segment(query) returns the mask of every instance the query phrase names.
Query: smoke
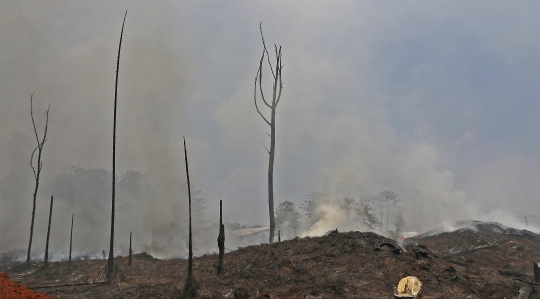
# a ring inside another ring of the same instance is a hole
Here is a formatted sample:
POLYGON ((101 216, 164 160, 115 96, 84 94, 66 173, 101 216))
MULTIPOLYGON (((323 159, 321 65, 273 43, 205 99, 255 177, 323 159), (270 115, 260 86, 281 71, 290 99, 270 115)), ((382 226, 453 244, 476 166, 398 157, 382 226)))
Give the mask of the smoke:
MULTIPOLYGON (((31 151, 36 146, 30 116, 30 94, 34 91, 34 114, 39 135, 43 134, 45 109, 50 104, 48 139, 43 150, 43 166, 37 200, 36 221, 34 229, 33 255, 43 251, 49 200, 54 179, 58 174, 67 174, 71 166, 111 169, 113 102, 117 51, 123 13, 129 6, 121 3, 95 2, 95 4, 54 2, 27 4, 16 1, 3 1, 0 21, 2 46, 0 84, 2 99, 0 138, 0 197, 3 205, 0 211, 0 226, 3 230, 0 250, 25 247, 28 240, 34 182, 29 164, 31 151)), ((126 251, 130 231, 138 231, 140 242, 134 244, 140 248, 148 242, 154 213, 156 238, 180 246, 186 234, 187 214, 187 192, 182 148, 179 140, 185 121, 185 101, 189 60, 177 42, 170 42, 175 37, 169 29, 182 26, 172 14, 173 7, 166 3, 155 5, 139 3, 127 14, 119 71, 117 142, 116 156, 117 174, 128 170, 136 170, 146 174, 155 191, 152 197, 134 207, 125 207, 117 202, 116 243, 119 251, 126 251)), ((54 205, 51 242, 51 248, 67 247, 71 214, 75 212, 74 247, 75 252, 100 251, 108 247, 110 224, 110 181, 106 186, 108 192, 106 196, 75 204, 73 199, 57 198, 54 205)), ((197 151, 197 147, 191 147, 188 135, 188 150, 197 151)))
MULTIPOLYGON (((51 103, 48 140, 44 148, 42 179, 38 196, 33 253, 43 252, 49 201, 55 176, 68 173, 73 165, 111 170, 112 122, 116 60, 122 17, 128 8, 120 65, 117 141, 117 174, 131 169, 146 174, 154 193, 136 206, 118 206, 116 229, 118 252, 126 251, 130 231, 134 231, 136 250, 153 250, 160 256, 181 256, 186 249, 187 221, 187 194, 181 136, 186 135, 192 180, 207 201, 206 222, 196 225, 199 246, 214 250, 218 201, 224 199, 224 222, 268 225, 266 189, 268 156, 261 142, 268 146, 268 128, 253 106, 253 81, 262 49, 257 25, 262 21, 267 45, 276 44, 283 46, 284 90, 277 112, 277 138, 274 193, 276 204, 287 199, 299 205, 307 194, 314 191, 356 198, 390 189, 403 197, 403 215, 410 231, 420 227, 424 230, 463 219, 493 220, 516 226, 523 224, 519 217, 534 213, 539 163, 537 145, 538 112, 536 75, 539 43, 532 28, 538 28, 537 7, 494 5, 488 13, 481 4, 471 4, 466 11, 452 2, 419 5, 345 2, 340 5, 317 3, 305 11, 305 4, 276 1, 255 3, 233 2, 220 5, 196 2, 166 2, 154 3, 123 1, 62 2, 52 1, 33 3, 0 0, 0 213, 0 250, 27 247, 34 182, 28 160, 35 145, 29 110, 29 95, 35 91, 34 112, 39 134, 43 131, 45 108, 51 103)), ((101 251, 109 246, 110 193, 81 204, 58 198, 55 204, 50 248, 68 247, 70 215, 75 212, 75 252, 101 251)), ((327 202, 318 213, 322 221, 310 235, 351 226, 350 211, 327 202)))
POLYGON ((355 219, 355 215, 354 211, 348 210, 341 206, 330 203, 322 203, 315 209, 314 217, 319 220, 309 227, 310 228, 301 235, 304 236, 319 236, 333 229, 338 229, 343 231, 358 230, 364 230, 355 219))

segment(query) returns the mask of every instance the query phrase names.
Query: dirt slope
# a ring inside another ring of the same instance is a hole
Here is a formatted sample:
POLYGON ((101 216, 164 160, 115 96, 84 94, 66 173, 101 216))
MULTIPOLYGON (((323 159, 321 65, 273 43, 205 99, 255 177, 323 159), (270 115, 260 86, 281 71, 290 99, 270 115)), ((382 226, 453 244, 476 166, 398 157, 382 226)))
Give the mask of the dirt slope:
MULTIPOLYGON (((218 255, 205 255, 194 259, 194 274, 199 286, 199 298, 393 298, 393 288, 401 278, 410 275, 418 277, 423 283, 422 291, 424 299, 433 298, 514 298, 520 287, 527 284, 513 279, 517 277, 497 271, 504 268, 523 274, 522 280, 531 279, 533 263, 540 247, 540 237, 532 233, 509 235, 480 231, 464 230, 416 239, 409 239, 404 246, 405 251, 395 253, 390 246, 383 244, 380 250, 375 250, 375 245, 384 238, 373 233, 349 232, 345 233, 331 232, 322 237, 304 238, 279 243, 245 247, 225 255, 225 273, 218 277, 216 273, 218 255), (478 250, 448 258, 442 256, 491 244, 500 244, 492 250, 478 250), (416 242, 425 246, 414 246, 416 242)), ((86 285, 40 288, 35 290, 59 298, 174 298, 180 295, 187 272, 187 261, 182 259, 168 260, 157 260, 145 254, 139 254, 134 257, 133 266, 127 266, 127 257, 117 258, 118 269, 115 280, 107 285, 99 283, 86 285)), ((38 263, 28 269, 21 265, 11 264, 0 267, 0 271, 7 270, 10 277, 32 287, 56 284, 99 282, 104 280, 105 260, 74 261, 69 271, 65 262, 50 263, 47 269, 41 269, 38 263)), ((536 292, 533 298, 539 298, 536 292)))

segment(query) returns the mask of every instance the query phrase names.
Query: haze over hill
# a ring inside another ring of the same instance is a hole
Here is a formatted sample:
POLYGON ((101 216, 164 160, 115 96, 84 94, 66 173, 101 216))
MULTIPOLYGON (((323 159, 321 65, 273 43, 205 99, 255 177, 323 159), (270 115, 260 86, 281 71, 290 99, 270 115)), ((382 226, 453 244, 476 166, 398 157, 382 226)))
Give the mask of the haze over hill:
MULTIPOLYGON (((300 206, 309 192, 319 191, 342 197, 358 198, 391 189, 403 197, 403 217, 409 229, 428 229, 462 219, 493 220, 516 227, 524 226, 520 216, 540 214, 536 209, 540 163, 538 81, 540 41, 538 36, 540 4, 531 0, 517 3, 498 1, 460 3, 452 1, 404 3, 396 1, 322 3, 281 1, 212 3, 163 1, 158 3, 139 1, 42 1, 35 3, 0 0, 0 199, 0 251, 27 246, 34 184, 29 159, 35 144, 29 110, 29 95, 35 91, 34 110, 38 128, 41 132, 46 106, 51 104, 48 140, 44 148, 42 181, 38 197, 34 250, 43 252, 48 203, 56 176, 69 173, 72 166, 111 169, 112 115, 117 47, 123 12, 128 9, 120 67, 117 156, 118 172, 133 170, 146 174, 155 191, 136 212, 118 211, 118 236, 126 241, 129 231, 139 229, 147 240, 154 226, 164 247, 182 248, 186 233, 187 195, 180 137, 186 136, 190 158, 191 179, 207 202, 206 216, 216 220, 219 199, 224 199, 224 219, 231 222, 267 225, 266 177, 267 154, 261 143, 267 142, 266 127, 253 106, 253 82, 262 47, 257 26, 262 21, 267 43, 283 45, 284 91, 277 113, 275 203, 289 200, 300 206)), ((76 213, 74 234, 99 248, 106 247, 108 235, 106 210, 92 209, 93 204, 79 205, 59 200, 55 206, 51 247, 66 247, 71 213, 76 213)), ((347 219, 334 205, 322 211, 333 219, 347 219)), ((108 205, 110 198, 95 198, 95 206, 108 205)), ((76 250, 84 250, 83 241, 73 243, 76 250)), ((216 232, 207 235, 214 242, 216 232)))

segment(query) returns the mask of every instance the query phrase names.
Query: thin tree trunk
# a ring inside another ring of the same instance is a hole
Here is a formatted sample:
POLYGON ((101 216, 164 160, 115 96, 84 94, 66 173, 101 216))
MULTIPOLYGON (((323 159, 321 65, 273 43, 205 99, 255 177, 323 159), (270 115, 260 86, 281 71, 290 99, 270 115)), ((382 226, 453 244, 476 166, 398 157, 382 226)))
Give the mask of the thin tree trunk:
POLYGON ((48 253, 49 243, 50 231, 52 215, 53 205, 53 196, 51 196, 50 210, 47 235, 46 242, 46 244, 44 260, 44 267, 47 267, 48 265, 48 253))
POLYGON ((219 274, 223 273, 223 263, 225 244, 225 239, 224 226, 222 220, 222 201, 220 198, 220 228, 218 238, 217 240, 218 244, 219 252, 219 256, 217 274, 219 274))
POLYGON ((196 289, 195 282, 193 276, 193 261, 192 238, 192 228, 191 205, 191 196, 189 175, 188 164, 187 152, 185 138, 184 136, 184 143, 185 161, 187 180, 188 191, 189 213, 189 246, 188 269, 188 277, 186 283, 184 287, 184 298, 189 298, 193 297, 196 293, 196 289))
POLYGON ((74 212, 72 215, 71 229, 70 238, 69 256, 68 263, 68 269, 70 269, 71 260, 72 254, 72 236, 73 228, 73 224, 74 212))
POLYGON ((272 67, 267 49, 265 43, 262 31, 262 22, 260 28, 260 32, 263 45, 263 52, 255 79, 254 94, 254 99, 256 110, 263 119, 271 128, 271 133, 269 135, 271 139, 270 150, 266 149, 269 154, 268 183, 268 193, 269 215, 270 222, 269 243, 273 243, 275 232, 274 207, 273 180, 273 174, 275 150, 275 121, 276 109, 281 97, 282 87, 283 89, 282 76, 282 58, 281 45, 279 48, 275 45, 276 62, 275 67, 275 71, 272 67), (267 57, 271 72, 273 77, 272 100, 271 102, 267 101, 265 98, 262 86, 262 72, 265 54, 267 57), (263 102, 271 111, 271 115, 270 122, 261 112, 257 104, 257 82, 259 82, 259 91, 263 102))
POLYGON ((46 138, 48 127, 48 116, 50 105, 46 111, 46 122, 45 126, 44 133, 42 140, 40 141, 35 124, 33 116, 33 92, 31 98, 31 117, 36 139, 37 143, 36 147, 31 154, 30 165, 33 171, 35 179, 35 188, 33 196, 33 204, 31 222, 29 243, 27 253, 27 257, 26 264, 29 265, 30 261, 32 241, 33 239, 33 231, 35 215, 36 203, 37 193, 39 185, 39 181, 42 168, 41 156, 44 144, 47 139, 46 138), (37 171, 33 165, 33 160, 34 154, 37 149, 38 151, 37 171))
MULTIPOLYGON (((32 215, 30 232, 30 236, 28 248, 27 253, 27 258, 26 262, 28 266, 30 259, 31 248, 32 244, 33 234, 34 221, 35 217, 36 201, 37 194, 39 183, 39 174, 38 172, 36 179, 35 190, 33 196, 33 204, 32 215)), ((40 163, 41 156, 39 154, 38 159, 38 166, 40 163)))
POLYGON ((130 232, 130 236, 129 251, 129 261, 128 265, 132 265, 132 232, 130 232))
POLYGON ((152 226, 151 243, 152 248, 154 245, 154 235, 155 225, 154 227, 155 221, 155 206, 154 204, 154 209, 152 221, 152 226))
POLYGON ((113 135, 113 150, 112 183, 112 205, 111 222, 111 226, 110 245, 107 272, 107 280, 110 281, 112 270, 113 272, 114 260, 114 232, 115 210, 115 162, 116 140, 116 125, 117 103, 118 80, 119 72, 119 67, 121 48, 124 27, 125 21, 127 14, 127 10, 126 10, 122 26, 117 59, 117 65, 116 74, 115 89, 114 112, 113 135))
POLYGON ((190 184, 189 175, 188 164, 187 151, 186 147, 185 138, 184 139, 185 160, 186 168, 187 181, 188 189, 189 211, 189 251, 188 272, 188 280, 192 280, 193 253, 192 248, 192 228, 191 207, 191 201, 190 184))
POLYGON ((269 239, 269 243, 273 243, 274 239, 275 226, 274 213, 274 206, 273 183, 273 171, 274 167, 275 145, 275 109, 272 109, 271 120, 271 134, 270 132, 271 141, 269 155, 268 183, 268 196, 269 212, 270 226, 269 239))

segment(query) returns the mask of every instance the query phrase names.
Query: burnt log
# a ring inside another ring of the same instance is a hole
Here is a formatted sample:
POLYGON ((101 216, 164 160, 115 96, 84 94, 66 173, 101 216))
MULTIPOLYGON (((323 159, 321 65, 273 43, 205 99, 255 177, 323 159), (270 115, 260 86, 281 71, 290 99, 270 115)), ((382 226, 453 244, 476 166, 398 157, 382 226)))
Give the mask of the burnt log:
POLYGON ((457 271, 454 267, 448 266, 449 267, 445 267, 441 272, 442 273, 446 273, 445 275, 441 276, 438 275, 438 280, 451 280, 449 281, 455 280, 458 278, 457 271))
POLYGON ((438 258, 438 256, 426 248, 425 246, 421 245, 410 245, 410 248, 415 254, 416 259, 422 260, 423 259, 433 260, 433 258, 428 255, 430 254, 438 258))
POLYGON ((384 245, 385 245, 391 248, 393 252, 397 254, 403 251, 403 250, 394 240, 390 239, 383 239, 378 241, 377 241, 374 247, 376 247, 374 249, 378 251, 382 251, 381 247, 384 245))

